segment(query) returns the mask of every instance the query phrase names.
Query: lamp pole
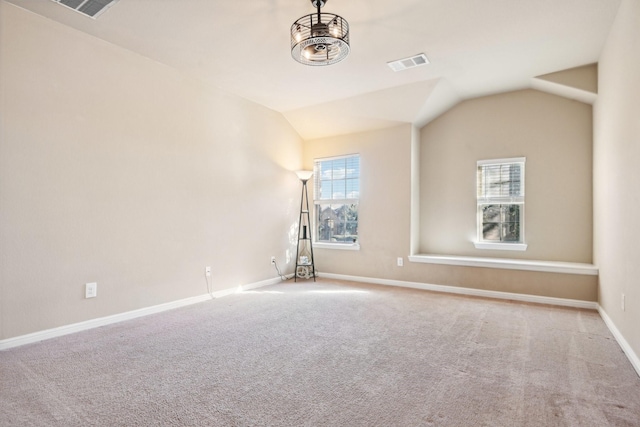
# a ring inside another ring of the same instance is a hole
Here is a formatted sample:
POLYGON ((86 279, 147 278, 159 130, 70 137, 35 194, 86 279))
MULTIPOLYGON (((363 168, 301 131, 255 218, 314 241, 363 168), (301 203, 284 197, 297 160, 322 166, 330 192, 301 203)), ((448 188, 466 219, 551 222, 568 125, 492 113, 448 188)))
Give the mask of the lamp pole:
POLYGON ((313 173, 312 171, 298 171, 297 174, 302 183, 302 187, 297 246, 296 255, 296 266, 295 270, 294 281, 299 277, 307 279, 312 277, 316 282, 315 266, 314 261, 310 222, 310 216, 307 184, 313 173), (309 255, 301 253, 308 247, 309 255), (303 247, 301 252, 301 243, 303 247))

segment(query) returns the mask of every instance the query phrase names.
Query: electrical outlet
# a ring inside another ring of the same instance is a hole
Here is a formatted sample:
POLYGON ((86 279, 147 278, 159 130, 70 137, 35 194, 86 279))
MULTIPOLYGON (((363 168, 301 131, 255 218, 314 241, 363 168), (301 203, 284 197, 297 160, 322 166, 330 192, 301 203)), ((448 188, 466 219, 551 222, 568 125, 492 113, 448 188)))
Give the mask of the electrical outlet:
POLYGON ((97 296, 97 284, 98 283, 95 282, 91 283, 86 283, 85 286, 85 298, 93 298, 97 296))
POLYGON ((205 267, 205 273, 207 277, 210 277, 211 275, 211 268, 212 267, 209 266, 205 267))
POLYGON ((621 306, 623 313, 625 310, 625 295, 623 292, 621 299, 621 306))
POLYGON ((276 258, 275 256, 271 256, 271 264, 275 264, 276 262, 276 258))
POLYGON ((402 257, 398 257, 397 260, 397 266, 402 267, 403 265, 403 259, 402 257))

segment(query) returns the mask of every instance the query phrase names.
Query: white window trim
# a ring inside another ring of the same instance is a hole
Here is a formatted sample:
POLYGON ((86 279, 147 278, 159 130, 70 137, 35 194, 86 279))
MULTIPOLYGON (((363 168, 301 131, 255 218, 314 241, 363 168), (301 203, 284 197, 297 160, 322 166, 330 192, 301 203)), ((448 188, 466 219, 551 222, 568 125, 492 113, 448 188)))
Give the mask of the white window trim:
MULTIPOLYGON (((345 250, 360 251, 359 239, 355 242, 328 242, 324 241, 320 242, 315 241, 317 234, 316 205, 323 204, 357 204, 359 210, 360 198, 354 199, 316 199, 315 164, 320 161, 335 160, 345 159, 357 156, 360 160, 360 153, 352 153, 343 155, 317 158, 314 159, 314 173, 313 177, 314 181, 313 206, 313 233, 314 238, 313 243, 313 249, 324 249, 345 250)), ((361 173, 358 178, 361 182, 361 173)), ((362 169, 360 162, 360 173, 362 169)))
POLYGON ((359 243, 343 243, 335 242, 337 243, 319 242, 313 242, 313 249, 325 249, 340 250, 344 250, 359 251, 360 247, 359 243))
POLYGON ((518 270, 584 275, 592 275, 596 276, 600 273, 598 267, 593 264, 570 262, 542 261, 534 260, 526 260, 495 258, 474 257, 447 255, 418 254, 408 256, 409 262, 459 266, 518 270))
POLYGON ((321 204, 355 204, 359 205, 359 199, 314 199, 314 205, 321 204))
POLYGON ((526 163, 526 157, 514 157, 514 158, 492 159, 481 160, 477 161, 477 166, 483 166, 489 164, 494 164, 517 163, 526 163))
MULTIPOLYGON (((473 242, 476 249, 487 250, 526 251, 528 247, 525 237, 525 210, 524 208, 525 202, 526 165, 524 171, 522 178, 522 188, 523 192, 521 196, 513 197, 477 198, 476 206, 477 212, 477 218, 476 222, 477 234, 476 241, 473 242), (495 203, 506 204, 521 204, 523 207, 520 212, 520 226, 521 242, 492 242, 481 240, 482 226, 482 220, 479 206, 482 204, 497 204, 495 203)), ((490 159, 477 161, 476 171, 479 166, 518 163, 526 164, 526 157, 516 157, 512 158, 490 159)))
POLYGON ((322 157, 314 158, 314 163, 318 161, 337 160, 345 159, 348 158, 356 156, 360 156, 360 154, 356 152, 357 153, 352 153, 348 154, 333 156, 322 157))
POLYGON ((519 251, 526 251, 528 246, 526 243, 501 243, 479 242, 473 242, 476 249, 496 250, 519 251))

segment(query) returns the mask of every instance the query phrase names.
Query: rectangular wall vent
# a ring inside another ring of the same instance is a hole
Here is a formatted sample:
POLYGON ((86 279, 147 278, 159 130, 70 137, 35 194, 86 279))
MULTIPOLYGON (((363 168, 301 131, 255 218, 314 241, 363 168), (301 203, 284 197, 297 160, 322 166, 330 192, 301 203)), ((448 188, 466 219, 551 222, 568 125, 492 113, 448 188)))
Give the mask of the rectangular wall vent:
POLYGON ((429 64, 429 60, 424 53, 410 57, 389 62, 387 64, 392 70, 396 72, 423 65, 429 64))
POLYGON ((95 19, 103 13, 119 0, 51 0, 76 11, 84 15, 95 19))

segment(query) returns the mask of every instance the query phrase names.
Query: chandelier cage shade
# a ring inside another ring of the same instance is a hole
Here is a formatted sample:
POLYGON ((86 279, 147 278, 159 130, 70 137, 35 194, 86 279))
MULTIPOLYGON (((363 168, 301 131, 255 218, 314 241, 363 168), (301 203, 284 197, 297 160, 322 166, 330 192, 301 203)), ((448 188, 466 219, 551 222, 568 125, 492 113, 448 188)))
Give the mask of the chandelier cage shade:
POLYGON ((345 19, 338 15, 330 13, 321 13, 320 8, 325 4, 327 0, 318 2, 312 0, 312 4, 317 7, 317 13, 306 15, 295 21, 291 27, 291 54, 295 60, 305 65, 316 66, 330 65, 341 61, 347 57, 350 51, 349 36, 349 24, 345 19))

